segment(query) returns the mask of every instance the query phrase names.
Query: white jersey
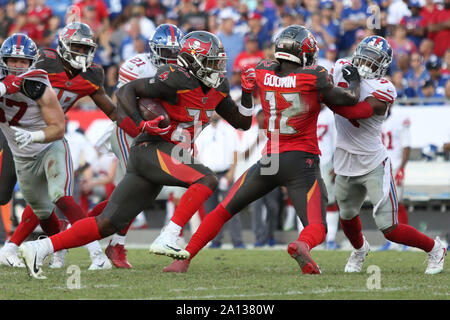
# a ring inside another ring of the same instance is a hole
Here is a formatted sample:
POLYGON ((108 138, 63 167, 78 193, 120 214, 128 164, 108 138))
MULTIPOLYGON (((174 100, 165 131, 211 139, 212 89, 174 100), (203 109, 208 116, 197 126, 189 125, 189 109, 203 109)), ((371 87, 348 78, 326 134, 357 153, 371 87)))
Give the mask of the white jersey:
POLYGON ((391 160, 393 171, 396 172, 400 166, 402 161, 403 155, 403 149, 411 146, 410 121, 409 117, 392 112, 390 116, 383 122, 382 140, 387 149, 389 156, 391 160))
POLYGON ((131 81, 141 78, 152 77, 156 74, 157 68, 152 62, 151 58, 149 53, 143 53, 132 57, 125 61, 122 65, 119 70, 119 76, 117 88, 119 88, 125 84, 131 81))
MULTIPOLYGON (((33 132, 41 130, 47 127, 47 125, 43 118, 40 107, 36 101, 30 98, 21 92, 13 94, 7 94, 0 98, 0 128, 3 132, 7 140, 9 146, 14 156, 23 157, 32 157, 38 154, 49 146, 52 143, 30 143, 22 149, 19 148, 15 140, 15 131, 10 127, 17 126, 24 130, 33 132)), ((46 72, 42 70, 42 71, 38 76, 26 77, 27 80, 42 82, 47 86, 52 88, 46 72)), ((26 73, 21 75, 22 76, 26 75, 26 73)))
MULTIPOLYGON (((348 176, 359 176, 368 173, 378 166, 384 159, 388 157, 388 153, 381 139, 382 127, 383 122, 386 118, 388 110, 393 103, 397 95, 396 90, 392 83, 386 79, 381 78, 379 79, 361 79, 360 92, 360 102, 371 96, 377 99, 388 103, 388 108, 384 115, 372 115, 369 119, 353 120, 349 120, 336 114, 335 116, 337 136, 336 150, 334 160, 334 166, 336 174, 348 176)), ((342 75, 342 67, 351 62, 347 59, 339 59, 335 64, 333 71, 333 78, 334 84, 346 88, 348 84, 344 79, 342 75)))
POLYGON ((332 161, 334 150, 335 152, 336 136, 336 129, 335 124, 334 113, 330 109, 326 108, 322 108, 319 114, 317 122, 317 131, 318 143, 321 154, 320 159, 321 165, 323 165, 331 161, 332 161))

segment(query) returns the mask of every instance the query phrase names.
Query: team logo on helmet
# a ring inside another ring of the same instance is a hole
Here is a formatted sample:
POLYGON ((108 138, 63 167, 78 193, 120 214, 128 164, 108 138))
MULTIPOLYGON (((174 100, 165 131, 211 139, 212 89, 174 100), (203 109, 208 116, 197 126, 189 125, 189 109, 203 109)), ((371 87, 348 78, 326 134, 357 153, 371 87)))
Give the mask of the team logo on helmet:
POLYGON ((211 47, 211 42, 207 43, 197 40, 199 39, 194 39, 192 38, 187 40, 187 45, 190 50, 190 53, 193 54, 205 54, 209 51, 211 47))
POLYGON ((66 39, 70 39, 77 30, 78 29, 73 29, 73 28, 71 29, 67 29, 63 34, 63 38, 66 39))

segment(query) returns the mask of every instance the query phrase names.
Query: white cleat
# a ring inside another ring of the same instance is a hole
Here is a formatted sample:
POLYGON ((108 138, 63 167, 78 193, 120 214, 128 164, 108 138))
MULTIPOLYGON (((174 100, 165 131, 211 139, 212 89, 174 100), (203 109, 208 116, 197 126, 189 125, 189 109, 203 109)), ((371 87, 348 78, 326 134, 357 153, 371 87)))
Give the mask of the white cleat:
POLYGON ((362 271, 362 269, 365 258, 369 252, 370 251, 370 247, 368 242, 366 240, 364 236, 364 242, 363 246, 359 249, 354 249, 351 254, 349 258, 345 267, 344 272, 349 273, 358 273, 362 271))
POLYGON ((436 237, 435 239, 435 243, 433 249, 427 254, 428 264, 425 274, 437 274, 442 272, 444 264, 444 260, 446 253, 446 249, 439 238, 440 237, 436 237))
POLYGON ((48 254, 48 252, 44 246, 41 240, 26 242, 19 247, 19 251, 24 261, 29 274, 31 276, 37 279, 47 279, 43 274, 42 267, 48 254))
POLYGON ((102 250, 101 250, 94 252, 91 256, 92 263, 88 269, 89 270, 108 270, 112 268, 112 265, 110 261, 106 255, 104 254, 102 250))
POLYGON ((186 243, 184 239, 184 237, 180 236, 179 237, 178 235, 177 240, 176 242, 178 246, 184 249, 185 249, 187 244, 186 243))
POLYGON ((190 255, 188 251, 184 250, 178 243, 178 236, 170 232, 165 231, 165 227, 161 232, 159 236, 154 240, 150 247, 149 252, 155 254, 168 256, 177 259, 183 260, 188 259, 190 255))
POLYGON ((13 250, 8 250, 4 248, 3 248, 1 249, 0 250, 0 265, 5 265, 11 267, 21 268, 25 268, 25 265, 18 255, 17 251, 13 250))
POLYGON ((49 268, 56 269, 63 268, 65 264, 65 258, 68 251, 67 249, 62 249, 64 250, 61 250, 52 254, 52 257, 49 266, 49 268))

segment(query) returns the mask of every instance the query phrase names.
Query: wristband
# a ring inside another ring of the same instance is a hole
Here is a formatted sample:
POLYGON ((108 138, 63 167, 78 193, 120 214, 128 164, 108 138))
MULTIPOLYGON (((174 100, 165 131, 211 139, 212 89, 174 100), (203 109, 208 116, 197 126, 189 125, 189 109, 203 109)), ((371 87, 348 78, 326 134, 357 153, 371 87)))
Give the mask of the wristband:
POLYGON ((0 82, 0 97, 4 96, 5 95, 7 91, 6 86, 2 83, 4 82, 0 82))
POLYGON ((251 117, 253 114, 254 107, 251 108, 247 108, 243 106, 240 103, 238 106, 239 113, 244 116, 251 117))
POLYGON ((41 143, 45 141, 46 135, 45 137, 45 132, 42 130, 38 130, 40 131, 31 132, 31 137, 33 142, 41 143))

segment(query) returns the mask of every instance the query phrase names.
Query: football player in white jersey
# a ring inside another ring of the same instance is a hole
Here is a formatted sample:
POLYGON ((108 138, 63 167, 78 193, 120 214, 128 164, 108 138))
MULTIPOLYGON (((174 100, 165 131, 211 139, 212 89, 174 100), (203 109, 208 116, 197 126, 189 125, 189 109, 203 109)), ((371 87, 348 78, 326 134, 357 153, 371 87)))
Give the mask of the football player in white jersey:
POLYGON ((396 91, 391 82, 384 78, 392 60, 393 52, 389 44, 384 38, 377 36, 370 36, 363 39, 357 46, 351 59, 341 59, 336 62, 333 72, 333 80, 335 84, 344 87, 348 85, 342 76, 342 67, 348 64, 352 64, 358 69, 361 79, 360 100, 372 107, 373 113, 370 118, 351 121, 335 114, 337 134, 336 150, 334 156, 334 161, 336 196, 339 208, 342 229, 354 248, 345 267, 345 272, 361 272, 365 258, 370 250, 369 244, 363 235, 359 213, 367 194, 373 206, 373 217, 378 228, 387 240, 421 249, 428 253, 428 265, 425 274, 434 274, 442 272, 446 250, 438 237, 434 240, 408 225, 398 223, 398 200, 396 188, 392 175, 391 162, 386 148, 381 141, 382 124, 386 117, 390 106, 394 103, 396 96, 396 91))
MULTIPOLYGON (((46 71, 34 68, 38 58, 38 52, 35 43, 27 35, 18 33, 11 36, 4 41, 0 50, 0 64, 2 71, 2 81, 0 87, 0 127, 4 134, 12 152, 19 186, 25 200, 39 218, 42 227, 45 233, 52 235, 60 232, 60 223, 54 211, 55 204, 64 214, 67 210, 67 204, 74 203, 72 195, 73 189, 73 167, 67 142, 64 138, 65 127, 64 114, 63 110, 52 87, 46 71)), ((6 255, 9 245, 13 252, 14 244, 6 243, 2 256, 11 267, 24 267, 16 254, 6 255)), ((81 210, 80 217, 84 217, 81 210)), ((5 260, 0 262, 5 265, 5 260)))
MULTIPOLYGON (((182 31, 174 25, 170 24, 162 24, 155 29, 155 31, 149 41, 150 52, 139 54, 126 60, 119 69, 119 77, 117 87, 118 88, 131 81, 141 78, 153 77, 156 73, 158 67, 165 64, 172 63, 176 63, 177 56, 180 49, 180 41, 183 36, 182 31)), ((110 135, 109 140, 112 150, 119 160, 119 164, 116 175, 115 182, 116 186, 122 179, 126 172, 126 165, 128 161, 129 153, 129 149, 134 139, 114 123, 109 133, 110 135)), ((113 235, 105 252, 115 266, 119 268, 132 268, 131 264, 127 261, 126 254, 124 247, 129 226, 113 235)), ((106 205, 107 201, 99 203, 89 214, 93 216, 100 214, 106 205)))
MULTIPOLYGON (((398 197, 398 221, 402 224, 408 224, 408 212, 403 202, 403 198, 405 169, 407 163, 409 159, 411 149, 410 145, 411 141, 410 126, 410 121, 409 117, 400 115, 398 113, 392 112, 392 106, 388 113, 387 119, 384 121, 382 129, 382 140, 387 149, 391 161, 398 197)), ((388 241, 379 249, 382 251, 392 249, 392 242, 388 241)), ((407 247, 403 246, 405 251, 407 247)))

